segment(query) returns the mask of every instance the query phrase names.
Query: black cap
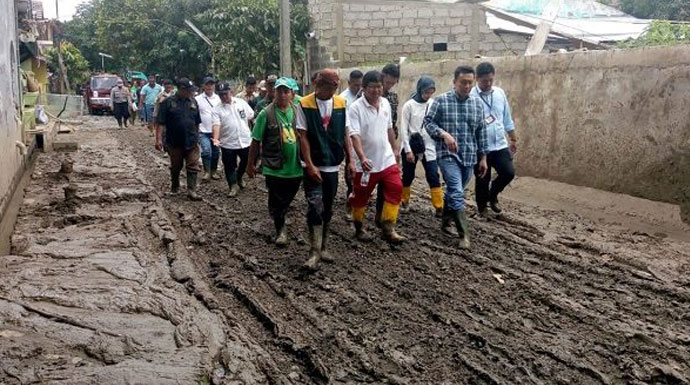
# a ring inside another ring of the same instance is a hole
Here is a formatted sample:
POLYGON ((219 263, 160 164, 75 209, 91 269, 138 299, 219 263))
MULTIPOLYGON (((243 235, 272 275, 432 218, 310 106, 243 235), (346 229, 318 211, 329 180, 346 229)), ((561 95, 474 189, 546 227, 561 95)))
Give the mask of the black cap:
POLYGON ((211 83, 215 84, 216 83, 216 79, 214 77, 208 76, 203 79, 203 83, 201 84, 205 85, 211 83))
POLYGON ((177 83, 178 88, 185 89, 194 89, 194 85, 192 81, 187 78, 180 78, 177 83))
POLYGON ((219 94, 223 94, 227 93, 232 92, 232 86, 227 82, 219 82, 216 88, 216 92, 219 94))

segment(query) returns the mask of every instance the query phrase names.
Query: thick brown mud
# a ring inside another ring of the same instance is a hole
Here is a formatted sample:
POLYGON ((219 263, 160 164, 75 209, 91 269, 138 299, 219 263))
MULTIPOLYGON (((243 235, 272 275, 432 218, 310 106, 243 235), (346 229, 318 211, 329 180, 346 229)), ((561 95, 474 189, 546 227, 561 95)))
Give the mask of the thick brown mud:
MULTIPOLYGON (((278 250, 270 242, 274 228, 268 216, 262 178, 253 179, 237 198, 228 198, 224 181, 212 181, 201 186, 202 202, 190 202, 182 195, 168 196, 167 158, 154 151, 151 139, 143 128, 116 131, 109 119, 97 121, 112 130, 106 134, 119 143, 119 150, 133 161, 126 163, 142 180, 128 182, 136 191, 142 183, 151 186, 143 205, 159 204, 192 265, 193 281, 177 278, 203 305, 197 311, 223 316, 224 345, 211 364, 213 384, 269 384, 546 384, 690 384, 690 246, 681 241, 592 222, 575 214, 541 208, 538 201, 531 204, 504 201, 505 215, 489 220, 471 218, 473 249, 463 252, 439 231, 421 180, 416 182, 411 211, 401 215, 399 229, 410 241, 394 249, 379 239, 366 245, 352 240, 353 230, 343 215, 344 189, 339 194, 330 245, 337 262, 323 265, 317 273, 306 273, 300 268, 308 252, 303 192, 299 194, 289 217, 289 246, 278 250), (234 374, 250 366, 242 378, 234 374)), ((105 213, 111 207, 105 202, 98 202, 105 213)), ((106 364, 85 354, 97 366, 106 364)))
MULTIPOLYGON (((202 186, 203 203, 191 203, 182 196, 168 197, 163 202, 194 256, 197 268, 204 273, 224 308, 239 318, 255 339, 281 363, 278 368, 305 383, 484 384, 688 384, 690 375, 690 250, 688 244, 637 232, 612 230, 572 214, 505 202, 507 214, 489 221, 472 219, 473 251, 462 251, 438 231, 438 220, 434 218, 421 183, 416 184, 412 211, 402 214, 399 229, 411 241, 394 249, 380 240, 365 245, 352 240, 353 229, 343 218, 344 190, 339 194, 338 209, 333 222, 332 250, 337 262, 323 265, 319 271, 310 275, 300 269, 308 251, 303 194, 298 196, 290 215, 290 246, 279 250, 270 243, 273 227, 267 215, 266 194, 259 177, 235 199, 227 198, 225 181, 213 181, 202 186)), ((162 192, 168 189, 166 158, 154 152, 147 136, 141 131, 118 134, 128 143, 148 179, 162 192)))

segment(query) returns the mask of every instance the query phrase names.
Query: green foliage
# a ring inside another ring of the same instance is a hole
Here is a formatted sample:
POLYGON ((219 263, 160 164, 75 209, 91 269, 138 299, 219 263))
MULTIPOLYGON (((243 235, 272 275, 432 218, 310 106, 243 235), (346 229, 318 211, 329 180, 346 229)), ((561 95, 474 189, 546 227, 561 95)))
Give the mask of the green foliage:
POLYGON ((690 0, 619 0, 620 8, 625 12, 639 18, 652 19, 657 19, 683 21, 690 21, 690 0))
MULTIPOLYGON (((89 75, 89 64, 78 48, 68 41, 62 41, 60 45, 61 53, 66 72, 71 84, 76 84, 85 82, 89 75)), ((51 71, 56 72, 59 70, 59 62, 56 48, 50 48, 46 54, 51 71)))
POLYGON ((690 44, 690 24, 673 24, 668 21, 654 20, 644 35, 637 39, 633 39, 621 42, 617 45, 622 48, 630 48, 648 46, 683 44, 690 44))
MULTIPOLYGON (((198 80, 211 70, 211 48, 183 23, 188 18, 213 41, 216 61, 216 73, 225 78, 242 78, 251 73, 258 75, 277 71, 279 60, 279 0, 93 0, 81 5, 72 21, 65 23, 63 37, 82 49, 92 68, 100 70, 101 62, 97 52, 103 52, 115 56, 112 60, 106 59, 106 70, 121 73, 128 69, 143 71, 148 74, 159 74, 165 77, 186 76, 198 80)), ((305 0, 293 0, 291 9, 293 44, 293 58, 298 64, 304 60, 305 33, 308 27, 308 14, 305 0)))

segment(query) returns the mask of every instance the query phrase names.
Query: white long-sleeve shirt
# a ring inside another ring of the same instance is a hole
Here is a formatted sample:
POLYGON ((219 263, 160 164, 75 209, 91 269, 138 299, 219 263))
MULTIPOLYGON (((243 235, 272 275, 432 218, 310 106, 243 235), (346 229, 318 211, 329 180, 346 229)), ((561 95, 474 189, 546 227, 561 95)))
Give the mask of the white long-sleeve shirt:
POLYGON ((411 151, 409 140, 412 134, 420 132, 423 138, 425 145, 425 150, 424 154, 427 161, 432 161, 436 159, 435 141, 429 135, 423 127, 423 122, 427 111, 434 99, 429 99, 426 103, 422 104, 413 99, 411 99, 404 104, 402 112, 402 118, 400 124, 400 134, 402 146, 406 153, 411 151))

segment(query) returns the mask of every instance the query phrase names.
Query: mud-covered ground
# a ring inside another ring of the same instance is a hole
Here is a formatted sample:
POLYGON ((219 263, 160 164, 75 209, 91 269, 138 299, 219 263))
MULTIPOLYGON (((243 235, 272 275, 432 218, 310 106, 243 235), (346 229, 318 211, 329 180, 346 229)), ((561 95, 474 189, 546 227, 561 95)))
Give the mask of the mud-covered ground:
MULTIPOLYGON (((166 198, 163 203, 191 246, 197 266, 206 276, 225 305, 236 313, 256 339, 282 361, 281 370, 298 372, 305 383, 493 384, 684 384, 690 377, 690 250, 688 244, 643 233, 613 231, 572 214, 505 202, 506 214, 491 221, 472 220, 473 247, 471 252, 458 250, 449 239, 440 234, 421 183, 416 185, 412 212, 402 214, 399 228, 411 241, 393 249, 379 239, 370 245, 351 241, 353 230, 343 217, 344 191, 339 195, 338 210, 333 223, 332 250, 338 261, 311 275, 299 270, 308 251, 305 221, 305 200, 300 193, 291 213, 290 246, 279 250, 269 243, 273 227, 267 215, 266 195, 259 177, 235 199, 227 198, 225 181, 213 181, 202 186, 203 203, 191 203, 183 197, 166 198)), ((154 185, 164 192, 168 187, 166 158, 153 152, 148 136, 141 131, 122 133, 154 185)))
MULTIPOLYGON (((530 204, 504 200, 506 215, 489 220, 471 219, 473 251, 460 251, 440 233, 421 180, 416 183, 411 212, 401 214, 399 229, 410 241, 394 249, 378 239, 368 245, 352 241, 353 230, 343 217, 344 188, 339 194, 330 245, 337 262, 323 265, 317 273, 308 274, 300 269, 308 251, 303 192, 299 194, 290 214, 289 247, 277 250, 270 242, 274 230, 267 212, 263 179, 257 178, 236 198, 227 198, 225 181, 212 181, 201 186, 202 202, 189 202, 183 195, 168 196, 167 158, 155 152, 147 132, 140 128, 109 132, 135 160, 137 171, 159 192, 164 207, 202 278, 210 285, 217 309, 249 335, 243 337, 269 356, 257 365, 271 384, 540 384, 690 384, 690 244, 659 234, 629 231, 588 220, 575 214, 541 208, 537 200, 530 204)), ((109 119, 101 118, 104 128, 114 126, 109 119)), ((225 357, 226 366, 232 366, 232 357, 225 357)))

